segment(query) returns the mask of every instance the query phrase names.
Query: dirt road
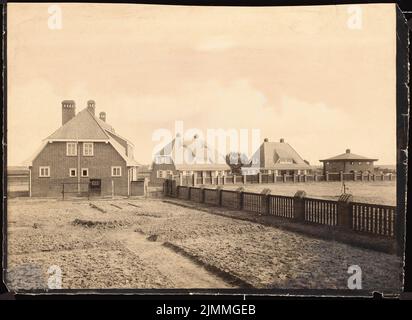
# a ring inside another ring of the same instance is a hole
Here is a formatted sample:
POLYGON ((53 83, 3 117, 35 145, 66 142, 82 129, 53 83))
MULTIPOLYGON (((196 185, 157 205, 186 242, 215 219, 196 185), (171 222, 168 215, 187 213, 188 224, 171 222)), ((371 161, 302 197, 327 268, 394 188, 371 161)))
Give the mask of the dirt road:
POLYGON ((162 245, 162 243, 148 240, 147 237, 131 229, 127 229, 110 233, 109 237, 115 241, 118 240, 130 251, 144 261, 146 264, 156 266, 159 271, 173 283, 175 288, 231 288, 232 286, 227 283, 222 279, 214 275, 202 267, 199 266, 189 259, 176 253, 162 245))

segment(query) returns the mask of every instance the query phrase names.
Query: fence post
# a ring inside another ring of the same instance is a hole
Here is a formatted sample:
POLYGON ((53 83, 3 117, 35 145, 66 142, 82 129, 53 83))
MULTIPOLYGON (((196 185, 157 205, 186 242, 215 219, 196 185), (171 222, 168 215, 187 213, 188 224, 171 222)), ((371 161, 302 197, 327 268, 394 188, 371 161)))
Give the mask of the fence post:
POLYGON ((340 179, 341 183, 343 180, 344 182, 343 171, 340 171, 340 179))
POLYGON ((226 185, 227 183, 227 176, 225 175, 223 175, 223 185, 226 185))
POLYGON ((339 198, 337 204, 337 225, 342 228, 351 230, 352 228, 353 219, 352 206, 351 202, 353 201, 353 196, 350 194, 342 194, 339 198))
POLYGON ((192 186, 188 186, 188 189, 187 200, 191 200, 191 192, 192 186))
POLYGON ((293 182, 296 183, 296 182, 297 178, 296 180, 297 176, 294 172, 293 174, 293 182))
POLYGON ((261 184, 262 182, 262 174, 260 171, 258 174, 258 183, 261 184))
POLYGON ((165 180, 163 183, 163 194, 164 196, 168 195, 168 180, 165 180))
POLYGON ((273 176, 273 183, 276 183, 276 174, 274 171, 273 176))
POLYGON ((317 182, 317 174, 315 171, 314 176, 314 182, 317 182))
POLYGON ((205 175, 206 174, 202 173, 202 185, 205 185, 205 175))
POLYGON ((267 188, 266 188, 262 190, 261 195, 261 211, 260 213, 264 215, 269 215, 270 213, 270 196, 271 190, 267 188))
POLYGON ((304 182, 307 182, 307 174, 304 174, 304 182))
POLYGON ((243 177, 243 184, 246 184, 246 174, 244 174, 243 177))
POLYGON ((389 173, 389 181, 392 181, 392 173, 389 173))
POLYGON ((293 198, 293 211, 294 219, 297 221, 304 222, 305 220, 305 207, 304 203, 306 195, 306 191, 298 190, 295 194, 293 198))
POLYGON ((216 190, 216 198, 217 196, 216 202, 217 206, 221 206, 222 204, 222 189, 221 187, 217 187, 216 190))
POLYGON ((205 192, 204 187, 201 187, 200 190, 200 202, 203 203, 205 202, 205 192))
POLYGON ((325 171, 325 181, 329 181, 329 172, 327 171, 325 171))
POLYGON ((286 174, 284 174, 283 177, 283 182, 286 183, 286 174))
POLYGON ((64 183, 62 183, 62 198, 64 201, 64 183))
POLYGON ((240 187, 236 189, 237 194, 237 198, 238 208, 239 210, 243 210, 243 194, 244 188, 242 187, 240 187))
POLYGON ((192 176, 193 181, 192 184, 194 186, 198 185, 197 184, 197 172, 194 172, 192 176))
POLYGON ((373 173, 372 176, 372 181, 375 181, 376 179, 375 173, 373 173))
POLYGON ((233 184, 236 184, 236 174, 233 174, 233 184))
POLYGON ((183 175, 180 171, 179 176, 179 186, 182 186, 183 184, 183 175))
POLYGON ((356 181, 357 179, 357 171, 354 170, 353 173, 353 181, 356 181))

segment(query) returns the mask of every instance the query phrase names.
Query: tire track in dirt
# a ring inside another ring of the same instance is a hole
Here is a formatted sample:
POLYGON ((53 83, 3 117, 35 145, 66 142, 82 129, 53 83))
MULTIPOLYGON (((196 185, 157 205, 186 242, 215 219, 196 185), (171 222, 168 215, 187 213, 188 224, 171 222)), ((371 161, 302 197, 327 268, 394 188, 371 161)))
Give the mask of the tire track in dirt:
POLYGON ((174 288, 192 288, 233 288, 233 286, 217 276, 208 271, 204 268, 196 264, 189 259, 175 252, 164 246, 159 242, 148 241, 144 235, 129 229, 111 233, 110 237, 114 240, 119 241, 130 251, 136 255, 146 263, 155 267, 174 284, 174 288))

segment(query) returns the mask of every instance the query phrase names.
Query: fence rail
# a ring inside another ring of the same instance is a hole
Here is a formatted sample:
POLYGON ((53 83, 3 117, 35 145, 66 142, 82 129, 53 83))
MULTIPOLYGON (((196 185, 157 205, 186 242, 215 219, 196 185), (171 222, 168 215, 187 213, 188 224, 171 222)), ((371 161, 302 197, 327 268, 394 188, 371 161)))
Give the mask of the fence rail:
POLYGON ((391 173, 387 174, 376 174, 356 172, 352 173, 328 173, 320 175, 318 174, 306 174, 284 175, 266 174, 262 173, 245 175, 227 175, 219 177, 213 177, 209 176, 201 177, 196 174, 192 175, 187 175, 173 176, 172 179, 175 180, 178 185, 183 186, 212 185, 235 184, 262 184, 285 183, 296 183, 317 182, 328 181, 333 182, 356 181, 360 182, 365 181, 392 181, 396 179, 396 175, 391 173))
POLYGON ((396 207, 392 206, 354 202, 348 197, 342 199, 338 201, 310 198, 296 195, 294 197, 250 192, 228 190, 181 186, 177 186, 174 180, 166 180, 163 191, 166 196, 175 197, 186 200, 250 212, 279 217, 299 222, 332 227, 338 227, 342 230, 348 230, 360 233, 365 235, 376 236, 394 240, 396 237, 396 207))
POLYGON ((396 212, 395 207, 379 205, 368 204, 360 203, 352 203, 352 213, 353 217, 352 224, 353 229, 357 231, 373 234, 390 237, 395 237, 395 220, 396 212))
POLYGON ((336 201, 332 201, 316 199, 304 199, 304 204, 305 210, 304 212, 305 216, 305 220, 309 222, 327 225, 333 226, 337 226, 337 220, 338 206, 336 201))
POLYGON ((243 192, 243 209, 246 211, 261 213, 262 206, 262 202, 261 195, 259 194, 253 193, 243 192))
POLYGON ((269 214, 280 217, 289 218, 291 219, 295 217, 294 216, 293 198, 285 196, 273 195, 272 194, 269 198, 269 214))

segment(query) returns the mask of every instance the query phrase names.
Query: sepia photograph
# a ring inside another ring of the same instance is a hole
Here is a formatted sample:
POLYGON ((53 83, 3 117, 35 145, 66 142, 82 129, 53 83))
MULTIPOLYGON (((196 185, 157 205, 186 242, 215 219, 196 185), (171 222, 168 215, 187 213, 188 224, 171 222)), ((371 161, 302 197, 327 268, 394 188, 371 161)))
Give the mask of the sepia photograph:
POLYGON ((364 4, 248 7, 78 3, 8 3, 7 10, 7 103, 5 111, 7 146, 4 235, 3 277, 10 293, 73 293, 91 290, 136 290, 210 292, 285 294, 371 295, 374 291, 394 298, 403 292, 407 156, 409 100, 406 95, 408 66, 406 21, 396 4, 364 4))

